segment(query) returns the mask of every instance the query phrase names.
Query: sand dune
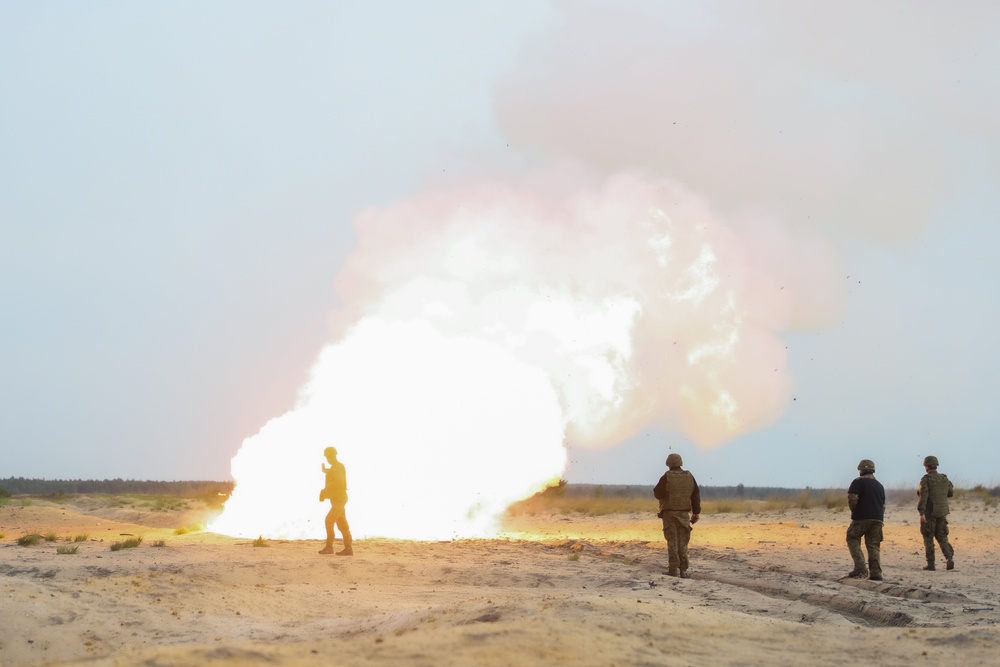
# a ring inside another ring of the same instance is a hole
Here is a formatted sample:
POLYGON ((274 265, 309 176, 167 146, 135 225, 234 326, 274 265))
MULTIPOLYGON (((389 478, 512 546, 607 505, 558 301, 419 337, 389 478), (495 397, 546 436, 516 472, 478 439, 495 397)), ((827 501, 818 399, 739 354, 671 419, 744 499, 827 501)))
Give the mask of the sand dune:
POLYGON ((842 665, 855 659, 882 665, 910 665, 946 661, 974 665, 995 665, 1000 643, 1000 566, 994 552, 1000 541, 1000 514, 974 500, 952 514, 957 570, 922 572, 923 551, 912 507, 890 507, 883 547, 884 582, 844 579, 852 564, 843 541, 848 518, 844 511, 796 510, 779 513, 710 515, 697 525, 692 543, 692 579, 665 577, 666 548, 653 513, 593 518, 550 516, 510 519, 503 539, 418 542, 378 539, 357 540, 354 558, 320 557, 316 541, 270 541, 267 546, 199 531, 176 536, 174 528, 204 521, 199 508, 161 512, 112 505, 109 499, 81 497, 59 504, 36 500, 22 508, 16 500, 0 508, 0 579, 4 602, 0 610, 0 665, 382 664, 433 665, 842 665), (19 547, 15 538, 30 533, 55 533, 63 540, 87 533, 74 556, 55 553, 66 540, 19 547), (140 547, 111 552, 110 544, 129 535, 143 536, 140 547))

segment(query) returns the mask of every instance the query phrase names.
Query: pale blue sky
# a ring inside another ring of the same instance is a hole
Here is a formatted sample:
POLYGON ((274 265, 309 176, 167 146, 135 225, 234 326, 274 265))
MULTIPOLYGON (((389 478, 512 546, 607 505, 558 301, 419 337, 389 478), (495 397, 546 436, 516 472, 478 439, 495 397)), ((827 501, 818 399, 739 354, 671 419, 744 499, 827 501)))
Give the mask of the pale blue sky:
POLYGON ((329 320, 339 301, 332 281, 354 245, 353 218, 364 207, 396 204, 458 171, 461 178, 569 159, 601 172, 636 168, 685 183, 725 214, 763 214, 797 233, 815 235, 839 256, 842 306, 822 323, 783 334, 795 397, 778 423, 709 451, 652 426, 618 446, 595 452, 570 449, 569 481, 653 484, 672 445, 703 484, 830 486, 847 484, 860 457, 873 458, 888 485, 918 480, 924 454, 938 454, 944 471, 961 482, 1000 484, 1000 452, 993 429, 1000 370, 994 344, 999 317, 1000 48, 992 32, 1000 16, 993 3, 865 3, 708 2, 553 3, 525 0, 503 3, 429 2, 0 3, 0 405, 0 477, 222 479, 242 440, 292 405, 321 346, 330 340, 329 320))

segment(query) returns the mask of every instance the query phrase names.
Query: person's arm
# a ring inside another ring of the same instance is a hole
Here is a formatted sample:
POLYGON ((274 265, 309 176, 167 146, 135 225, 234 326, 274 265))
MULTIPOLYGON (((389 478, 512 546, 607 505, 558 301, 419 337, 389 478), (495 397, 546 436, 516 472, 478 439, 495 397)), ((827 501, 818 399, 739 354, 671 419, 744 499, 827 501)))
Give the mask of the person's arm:
POLYGON ((665 498, 667 495, 667 476, 665 473, 659 480, 655 486, 653 490, 653 494, 655 498, 659 500, 665 498))
POLYGON ((696 523, 700 518, 701 509, 700 488, 692 475, 693 489, 691 499, 692 509, 691 524, 696 523))
POLYGON ((853 511, 857 506, 859 498, 859 491, 858 484, 857 480, 854 480, 849 487, 848 492, 848 500, 849 508, 853 511))
POLYGON ((928 495, 926 476, 924 476, 921 480, 918 490, 918 504, 917 508, 920 516, 920 523, 926 523, 926 517, 925 513, 927 509, 928 495))

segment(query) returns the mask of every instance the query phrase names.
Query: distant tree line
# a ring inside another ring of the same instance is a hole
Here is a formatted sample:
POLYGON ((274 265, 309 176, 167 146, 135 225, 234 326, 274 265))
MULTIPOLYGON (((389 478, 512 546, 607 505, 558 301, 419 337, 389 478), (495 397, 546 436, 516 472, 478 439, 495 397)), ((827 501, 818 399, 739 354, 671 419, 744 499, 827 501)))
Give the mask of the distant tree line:
POLYGON ((193 498, 207 496, 230 495, 234 487, 234 482, 208 481, 168 481, 109 479, 101 480, 53 480, 18 477, 10 477, 5 479, 0 479, 0 497, 15 495, 103 494, 115 495, 123 494, 162 495, 193 498))
MULTIPOLYGON (((741 498, 756 500, 799 497, 804 491, 814 492, 820 495, 832 490, 826 489, 771 487, 751 487, 741 484, 733 486, 699 486, 701 498, 707 500, 741 498)), ((558 485, 547 489, 543 493, 571 496, 638 497, 652 496, 653 484, 643 485, 618 485, 572 484, 561 480, 558 485)))
MULTIPOLYGON (((807 486, 803 488, 771 487, 753 487, 740 484, 733 486, 709 486, 699 485, 700 495, 703 500, 716 500, 737 498, 751 500, 767 500, 801 498, 804 494, 820 497, 830 493, 846 493, 846 488, 815 488, 807 486)), ((560 480, 558 484, 544 490, 541 495, 559 495, 571 497, 652 497, 652 485, 619 485, 575 484, 560 480)), ((982 485, 977 485, 968 491, 978 495, 994 497, 1000 497, 1000 486, 989 488, 982 485)), ((911 490, 887 489, 887 494, 893 496, 904 496, 916 498, 916 486, 911 490)))

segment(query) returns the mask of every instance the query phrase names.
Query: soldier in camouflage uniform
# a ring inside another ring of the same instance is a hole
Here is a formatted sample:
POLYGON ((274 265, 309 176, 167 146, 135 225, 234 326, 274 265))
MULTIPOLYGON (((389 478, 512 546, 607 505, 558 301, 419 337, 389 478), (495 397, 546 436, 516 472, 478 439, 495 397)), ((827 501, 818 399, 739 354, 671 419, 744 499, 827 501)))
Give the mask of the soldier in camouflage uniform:
POLYGON ((668 471, 660 478, 653 491, 654 496, 659 502, 659 511, 657 516, 662 519, 663 533, 668 545, 668 575, 688 578, 688 545, 693 523, 698 522, 701 509, 700 500, 700 492, 697 482, 690 472, 681 469, 682 459, 679 454, 671 453, 666 460, 668 471))
POLYGON ((937 541, 946 560, 946 569, 950 570, 954 569, 954 551, 948 540, 949 532, 947 518, 949 511, 948 498, 952 497, 954 488, 952 482, 943 474, 937 472, 939 462, 936 456, 928 456, 923 459, 926 473, 921 479, 918 491, 918 511, 920 515, 920 527, 924 542, 927 565, 922 569, 931 571, 935 570, 935 552, 934 541, 937 541))
POLYGON ((848 500, 851 511, 851 523, 848 527, 846 537, 850 553, 854 562, 854 569, 848 576, 854 578, 865 578, 878 581, 883 579, 880 561, 880 546, 883 536, 883 526, 885 502, 885 493, 883 485, 874 478, 875 466, 874 462, 865 458, 858 465, 859 476, 853 480, 848 490, 848 500), (868 558, 867 568, 861 546, 863 536, 868 558))

